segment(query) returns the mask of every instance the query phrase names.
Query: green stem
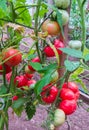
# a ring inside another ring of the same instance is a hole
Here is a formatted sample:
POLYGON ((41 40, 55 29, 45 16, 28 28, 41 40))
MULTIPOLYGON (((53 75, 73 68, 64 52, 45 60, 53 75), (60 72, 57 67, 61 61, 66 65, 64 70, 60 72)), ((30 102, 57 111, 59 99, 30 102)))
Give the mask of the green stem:
POLYGON ((12 96, 12 93, 10 93, 6 94, 0 95, 0 98, 10 96, 12 96))
POLYGON ((81 50, 83 53, 84 49, 84 46, 86 42, 86 30, 85 21, 85 17, 84 4, 80 1, 82 0, 78 0, 78 4, 80 11, 81 18, 81 22, 82 34, 82 46, 81 50))
MULTIPOLYGON (((38 35, 38 21, 40 8, 41 2, 41 0, 38 0, 37 3, 38 7, 37 5, 36 10, 35 23, 35 30, 34 30, 36 38, 38 35)), ((41 61, 41 58, 39 48, 39 44, 37 39, 35 43, 36 47, 37 53, 40 59, 41 61)))
POLYGON ((17 10, 21 8, 25 8, 30 7, 28 8, 39 6, 36 4, 29 4, 31 5, 20 6, 13 9, 16 10, 17 10))

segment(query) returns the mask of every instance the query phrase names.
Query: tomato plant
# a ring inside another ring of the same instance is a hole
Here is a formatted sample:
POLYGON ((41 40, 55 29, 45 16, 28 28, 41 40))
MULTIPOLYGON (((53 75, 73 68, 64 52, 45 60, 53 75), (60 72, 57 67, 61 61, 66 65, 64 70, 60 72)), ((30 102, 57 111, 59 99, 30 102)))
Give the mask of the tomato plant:
MULTIPOLYGON (((88 64, 89 60, 89 55, 85 46, 86 44, 86 36, 85 5, 85 1, 78 0, 77 5, 75 0, 75 5, 74 12, 77 8, 79 12, 76 17, 76 20, 79 14, 81 18, 80 22, 81 26, 81 37, 77 38, 71 38, 70 15, 72 5, 72 1, 68 0, 54 0, 54 4, 49 3, 49 1, 35 0, 34 3, 27 3, 26 0, 14 1, 16 0, 10 0, 7 2, 4 0, 1 2, 0 0, 0 104, 0 130, 8 129, 8 111, 10 106, 17 116, 21 116, 22 112, 26 112, 29 121, 35 114, 38 104, 47 105, 47 118, 44 124, 46 129, 55 129, 66 121, 68 115, 74 113, 77 108, 77 103, 79 103, 79 97, 80 93, 79 86, 81 86, 84 91, 89 94, 89 92, 82 79, 86 77, 85 75, 81 75, 85 70, 89 70, 88 64), (30 13, 31 9, 33 14, 30 13)), ((76 29, 79 30, 79 28, 76 29)))

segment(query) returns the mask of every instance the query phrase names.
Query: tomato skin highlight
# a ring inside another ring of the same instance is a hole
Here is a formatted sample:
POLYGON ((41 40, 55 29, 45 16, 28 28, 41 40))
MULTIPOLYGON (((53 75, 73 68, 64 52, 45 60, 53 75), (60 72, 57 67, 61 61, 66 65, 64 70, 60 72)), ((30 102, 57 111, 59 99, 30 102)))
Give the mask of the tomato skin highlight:
MULTIPOLYGON (((35 58, 30 61, 33 62, 38 62, 39 64, 40 60, 39 57, 35 57, 35 58)), ((30 69, 33 73, 35 70, 31 65, 28 65, 29 71, 30 69)))
POLYGON ((42 26, 42 31, 44 32, 48 32, 49 35, 54 36, 59 34, 61 29, 60 28, 59 24, 55 21, 52 21, 48 20, 44 22, 42 26))
POLYGON ((56 86, 53 86, 50 88, 49 89, 50 85, 46 85, 48 86, 43 87, 43 91, 41 93, 43 103, 44 102, 48 104, 53 103, 55 100, 58 93, 58 90, 56 86))
POLYGON ((60 92, 60 98, 63 100, 73 100, 74 99, 75 101, 75 95, 72 90, 71 90, 67 88, 62 88, 60 92))
POLYGON ((73 113, 73 111, 74 113, 77 108, 77 104, 75 100, 64 100, 60 102, 58 108, 63 110, 66 115, 69 115, 73 113))
POLYGON ((4 63, 11 67, 18 65, 22 60, 22 55, 19 50, 11 48, 8 49, 2 54, 3 60, 7 60, 5 59, 9 58, 11 59, 9 59, 4 63), (14 57, 12 57, 12 56, 13 56, 14 57), (11 57, 11 58, 10 58, 10 57, 11 57))

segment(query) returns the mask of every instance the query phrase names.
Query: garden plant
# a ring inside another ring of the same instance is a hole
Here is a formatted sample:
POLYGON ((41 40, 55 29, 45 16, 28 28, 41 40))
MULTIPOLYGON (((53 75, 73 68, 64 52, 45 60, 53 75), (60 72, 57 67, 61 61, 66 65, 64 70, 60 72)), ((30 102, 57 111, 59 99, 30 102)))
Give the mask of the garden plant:
MULTIPOLYGON (((29 120, 35 115, 36 111, 38 105, 47 105, 47 114, 48 112, 47 118, 42 125, 46 130, 56 130, 56 128, 61 126, 65 122, 67 121, 67 116, 75 112, 79 104, 80 90, 79 92, 80 85, 84 92, 89 93, 87 88, 82 79, 85 76, 80 76, 85 70, 88 71, 89 69, 89 46, 86 38, 87 34, 85 20, 86 11, 85 6, 88 0, 53 0, 53 4, 49 4, 49 2, 45 0, 34 0, 34 2, 29 4, 24 0, 0 0, 0 130, 9 130, 8 122, 9 118, 8 111, 10 107, 17 116, 21 116, 22 112, 25 111, 29 120), (71 11, 72 8, 77 8, 78 12, 79 22, 75 22, 75 24, 79 24, 79 28, 76 28, 77 32, 68 32, 69 28, 68 24, 72 18, 71 11), (29 38, 32 42, 30 46, 24 39, 29 38), (29 48, 28 51, 22 49, 22 45, 29 48), (33 9, 31 14, 29 9, 33 9), (30 30, 27 34, 26 31, 28 29, 30 30), (37 79, 35 78, 37 75, 37 79)), ((89 75, 85 75, 86 78, 89 75)))

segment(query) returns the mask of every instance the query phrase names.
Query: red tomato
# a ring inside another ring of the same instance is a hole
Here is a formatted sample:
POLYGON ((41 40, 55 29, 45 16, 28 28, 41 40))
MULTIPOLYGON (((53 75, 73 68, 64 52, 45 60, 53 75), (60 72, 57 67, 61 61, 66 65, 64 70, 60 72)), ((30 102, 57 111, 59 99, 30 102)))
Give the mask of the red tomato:
POLYGON ((69 82, 67 83, 68 82, 64 83, 62 88, 68 88, 74 92, 76 96, 76 99, 78 99, 80 94, 79 91, 77 84, 73 82, 69 82))
POLYGON ((55 21, 52 21, 48 20, 44 22, 42 26, 42 31, 47 32, 48 32, 49 35, 54 36, 59 34, 61 29, 60 28, 59 24, 55 21))
POLYGON ((63 110, 66 115, 69 115, 73 113, 73 111, 74 113, 77 108, 77 104, 75 100, 62 100, 64 101, 60 102, 58 108, 63 110))
MULTIPOLYGON (((40 62, 40 61, 39 57, 35 57, 34 60, 33 58, 31 62, 40 62)), ((28 67, 31 71, 35 71, 33 67, 30 65, 28 65, 28 67)))
MULTIPOLYGON (((8 65, 4 64, 5 72, 6 74, 12 71, 11 70, 11 69, 8 65)), ((0 72, 1 70, 0 74, 3 74, 3 67, 4 66, 0 65, 0 72)))
POLYGON ((29 71, 31 70, 27 67, 29 66, 25 66, 25 76, 29 79, 31 79, 34 75, 32 71, 29 71))
POLYGON ((6 74, 6 79, 8 82, 9 83, 11 78, 12 72, 10 72, 6 74))
POLYGON ((14 80, 15 84, 17 84, 17 87, 20 88, 27 85, 28 80, 27 79, 24 75, 19 75, 21 76, 16 76, 14 80))
POLYGON ((7 65, 12 67, 12 66, 15 66, 18 65, 22 61, 22 55, 19 50, 16 49, 10 48, 5 51, 4 53, 2 54, 3 60, 7 60, 7 61, 4 63, 7 64, 7 65), (8 59, 9 57, 10 59, 8 59), (10 57, 11 57, 11 58, 10 57), (7 59, 8 59, 8 60, 7 59))
POLYGON ((17 97, 16 95, 12 97, 13 102, 14 101, 18 100, 18 95, 17 97))
POLYGON ((25 76, 29 79, 33 78, 34 74, 32 74, 26 73, 25 76))
POLYGON ((34 80, 28 80, 27 85, 29 87, 34 88, 34 87, 36 83, 36 81, 34 80))
POLYGON ((75 99, 75 95, 73 91, 67 88, 62 88, 60 92, 60 98, 63 100, 70 100, 75 99))
POLYGON ((60 48, 64 48, 64 46, 63 42, 58 39, 55 39, 54 41, 54 45, 57 50, 59 55, 63 53, 60 49, 60 48))
POLYGON ((50 85, 46 85, 48 86, 43 87, 43 91, 41 93, 42 98, 43 102, 47 103, 48 104, 53 103, 55 100, 58 93, 58 90, 56 86, 52 86, 50 89, 50 85))
POLYGON ((47 57, 54 57, 55 55, 54 51, 53 50, 50 46, 48 46, 44 48, 44 53, 45 53, 47 57))

